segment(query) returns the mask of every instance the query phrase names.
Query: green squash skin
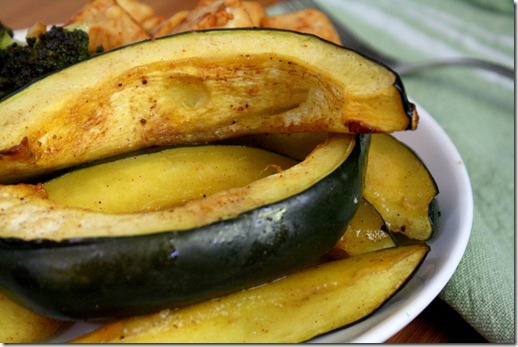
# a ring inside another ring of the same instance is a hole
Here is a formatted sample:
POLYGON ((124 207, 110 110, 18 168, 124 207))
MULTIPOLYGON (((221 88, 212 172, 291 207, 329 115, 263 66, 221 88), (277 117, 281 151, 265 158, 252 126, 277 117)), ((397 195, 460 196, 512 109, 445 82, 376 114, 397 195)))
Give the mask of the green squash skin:
POLYGON ((63 320, 89 320, 149 313, 163 309, 185 305, 216 297, 272 280, 292 271, 312 264, 329 250, 340 238, 345 227, 356 211, 362 194, 371 135, 357 135, 356 145, 347 160, 332 173, 305 191, 273 204, 243 213, 236 218, 185 231, 170 231, 138 236, 77 238, 60 241, 6 238, 0 239, 0 287, 6 294, 37 313, 63 320))

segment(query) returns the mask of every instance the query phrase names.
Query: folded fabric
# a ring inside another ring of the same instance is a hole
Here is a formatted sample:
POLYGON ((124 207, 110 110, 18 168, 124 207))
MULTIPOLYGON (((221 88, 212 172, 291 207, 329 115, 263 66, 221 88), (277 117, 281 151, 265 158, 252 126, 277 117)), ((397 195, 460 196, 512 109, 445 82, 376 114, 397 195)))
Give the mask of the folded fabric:
MULTIPOLYGON (((487 71, 465 68, 448 67, 403 77, 409 95, 435 118, 446 131, 459 150, 470 175, 474 196, 474 222, 470 241, 465 254, 454 275, 439 296, 455 309, 483 336, 491 343, 515 343, 514 260, 514 81, 487 71)), ((514 67, 514 5, 508 0, 334 0, 317 0, 318 4, 333 13, 335 19, 343 21, 362 38, 384 52, 405 61, 419 61, 436 57, 467 56, 498 62, 510 67, 514 67)))

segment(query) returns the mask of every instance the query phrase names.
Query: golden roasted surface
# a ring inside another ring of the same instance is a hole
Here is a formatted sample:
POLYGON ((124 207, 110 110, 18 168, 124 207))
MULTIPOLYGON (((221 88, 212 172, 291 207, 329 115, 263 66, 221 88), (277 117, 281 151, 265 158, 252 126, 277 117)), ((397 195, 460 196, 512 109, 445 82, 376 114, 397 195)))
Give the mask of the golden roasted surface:
POLYGON ((172 34, 192 30, 199 30, 217 28, 228 28, 251 27, 255 26, 252 19, 242 1, 238 0, 223 0, 209 1, 205 0, 200 2, 196 8, 188 13, 186 17, 177 25, 171 30, 165 32, 161 29, 160 35, 172 34))
POLYGON ((91 45, 92 50, 101 45, 107 50, 148 38, 157 37, 192 30, 220 28, 253 27, 267 27, 293 30, 310 33, 339 44, 340 42, 332 24, 325 14, 315 9, 311 9, 273 16, 268 16, 262 5, 255 1, 231 0, 200 0, 195 8, 191 10, 180 11, 167 18, 155 13, 153 9, 143 2, 136 0, 90 0, 81 10, 69 19, 68 24, 83 23, 90 27, 91 45))
POLYGON ((339 135, 329 139, 319 146, 303 161, 281 172, 273 174, 244 186, 217 192, 202 199, 196 199, 169 209, 154 211, 143 211, 131 213, 111 214, 74 207, 69 207, 49 199, 42 184, 34 185, 25 184, 9 185, 0 185, 0 225, 1 237, 16 237, 28 240, 42 238, 57 240, 77 237, 138 235, 166 230, 185 230, 223 220, 234 218, 242 212, 270 204, 301 192, 305 190, 332 172, 347 158, 355 143, 354 137, 347 135, 339 135))
POLYGON ((398 88, 394 85, 396 77, 391 71, 353 52, 310 36, 285 31, 244 29, 206 32, 191 32, 137 44, 103 54, 42 79, 0 103, 0 183, 12 183, 40 174, 94 160, 153 146, 206 142, 258 133, 325 132, 355 133, 360 132, 389 132, 408 129, 411 121, 406 113, 398 88), (60 96, 49 100, 48 95, 60 96))
POLYGON ((429 249, 424 243, 372 252, 340 260, 324 263, 312 268, 294 273, 274 282, 176 310, 165 310, 152 315, 136 317, 115 321, 72 341, 74 343, 150 343, 159 342, 180 343, 184 342, 197 343, 293 343, 306 341, 318 335, 346 325, 365 317, 380 307, 408 279, 425 257, 429 249))
MULTIPOLYGON (((16 99, 28 97, 18 95, 0 105, 0 161, 5 164, 0 169, 0 183, 12 183, 44 173, 88 161, 151 146, 195 142, 242 135, 252 132, 279 132, 281 125, 288 127, 284 131, 388 132, 416 127, 418 116, 414 115, 409 125, 404 118, 393 124, 382 124, 388 117, 378 112, 385 107, 388 115, 399 106, 389 99, 399 98, 396 88, 390 88, 394 75, 384 73, 370 62, 356 62, 357 57, 344 62, 324 58, 317 60, 306 59, 310 49, 300 50, 290 56, 284 54, 294 49, 272 44, 273 40, 239 41, 240 47, 228 56, 219 58, 221 51, 206 48, 211 42, 192 43, 181 47, 182 51, 158 51, 154 60, 136 61, 118 58, 103 64, 83 64, 89 67, 71 75, 70 69, 60 74, 54 82, 41 88, 33 87, 30 92, 39 103, 50 95, 59 95, 59 99, 49 106, 47 102, 38 105, 29 103, 25 108, 16 106, 16 99), (209 112, 213 122, 197 126, 189 123, 196 119, 206 119, 209 112), (272 46, 272 50, 262 50, 268 57, 256 55, 256 45, 272 46), (335 81, 342 70, 352 78, 335 81), (372 73, 361 76, 365 70, 361 65, 372 67, 372 73), (319 124, 314 120, 326 113, 327 119, 319 124), (315 114, 301 116, 305 111, 315 114), (70 90, 78 90, 73 97, 70 90), (353 66, 343 68, 344 63, 353 66)), ((142 40, 185 31, 214 28, 267 27, 307 32, 337 43, 338 37, 331 22, 322 12, 312 9, 269 17, 260 3, 252 1, 230 0, 200 0, 194 10, 178 12, 168 19, 156 14, 152 8, 139 0, 90 0, 66 24, 84 23, 90 33, 92 50, 101 45, 107 51, 142 40)), ((150 43, 141 49, 155 50, 157 45, 150 43)), ((136 57, 143 54, 139 49, 133 49, 136 57)))
POLYGON ((69 19, 68 24, 72 24, 81 23, 88 26, 88 30, 90 39, 90 50, 94 51, 98 46, 102 46, 104 50, 108 50, 142 40, 149 39, 150 35, 146 31, 132 16, 119 5, 117 0, 96 0, 91 2, 69 19))

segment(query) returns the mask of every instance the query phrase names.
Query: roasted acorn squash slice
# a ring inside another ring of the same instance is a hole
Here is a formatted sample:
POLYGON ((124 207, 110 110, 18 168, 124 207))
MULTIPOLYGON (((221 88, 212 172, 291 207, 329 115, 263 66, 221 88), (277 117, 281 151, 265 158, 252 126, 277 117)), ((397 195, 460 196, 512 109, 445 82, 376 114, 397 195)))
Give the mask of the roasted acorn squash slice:
POLYGON ((193 303, 255 285, 313 263, 333 246, 342 235, 344 228, 355 213, 362 194, 370 135, 335 135, 329 137, 301 162, 281 172, 253 182, 243 187, 223 191, 173 208, 160 211, 123 214, 109 214, 61 205, 45 198, 43 187, 24 184, 0 186, 2 208, 0 212, 0 285, 7 293, 34 311, 60 319, 87 319, 136 314, 193 303))
POLYGON ((289 275, 277 281, 219 298, 176 310, 164 310, 155 314, 128 318, 109 323, 72 341, 72 343, 226 343, 299 343, 355 322, 368 316, 377 310, 401 288, 412 276, 428 254, 430 248, 425 244, 415 244, 371 252, 340 260, 324 263, 289 275))
POLYGON ((153 146, 206 142, 256 133, 282 133, 298 131, 356 133, 388 132, 416 128, 418 118, 413 105, 408 102, 401 80, 393 71, 355 52, 310 35, 281 30, 248 28, 189 32, 138 43, 104 53, 41 79, 1 102, 0 109, 0 183, 16 183, 38 175, 90 161, 153 146))
POLYGON ((438 187, 427 167, 412 149, 389 134, 374 134, 372 138, 372 142, 369 152, 368 168, 365 180, 364 198, 375 207, 382 217, 388 230, 394 233, 416 240, 428 240, 434 233, 439 215, 436 198, 439 193, 438 187))

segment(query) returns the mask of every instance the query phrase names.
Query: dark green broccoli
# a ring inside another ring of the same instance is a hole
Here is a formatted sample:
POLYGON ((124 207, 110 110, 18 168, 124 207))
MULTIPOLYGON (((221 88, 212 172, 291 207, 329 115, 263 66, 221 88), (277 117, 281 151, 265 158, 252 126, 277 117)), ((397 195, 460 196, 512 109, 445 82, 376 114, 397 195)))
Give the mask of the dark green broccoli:
POLYGON ((3 49, 13 43, 13 30, 7 27, 0 22, 0 50, 3 49))
POLYGON ((89 37, 87 32, 77 28, 67 28, 52 26, 49 30, 37 37, 31 38, 27 38, 26 43, 15 42, 12 38, 12 31, 0 23, 0 34, 6 42, 10 39, 11 43, 0 49, 0 99, 1 99, 27 84, 43 76, 84 60, 91 56, 89 49, 89 37))

